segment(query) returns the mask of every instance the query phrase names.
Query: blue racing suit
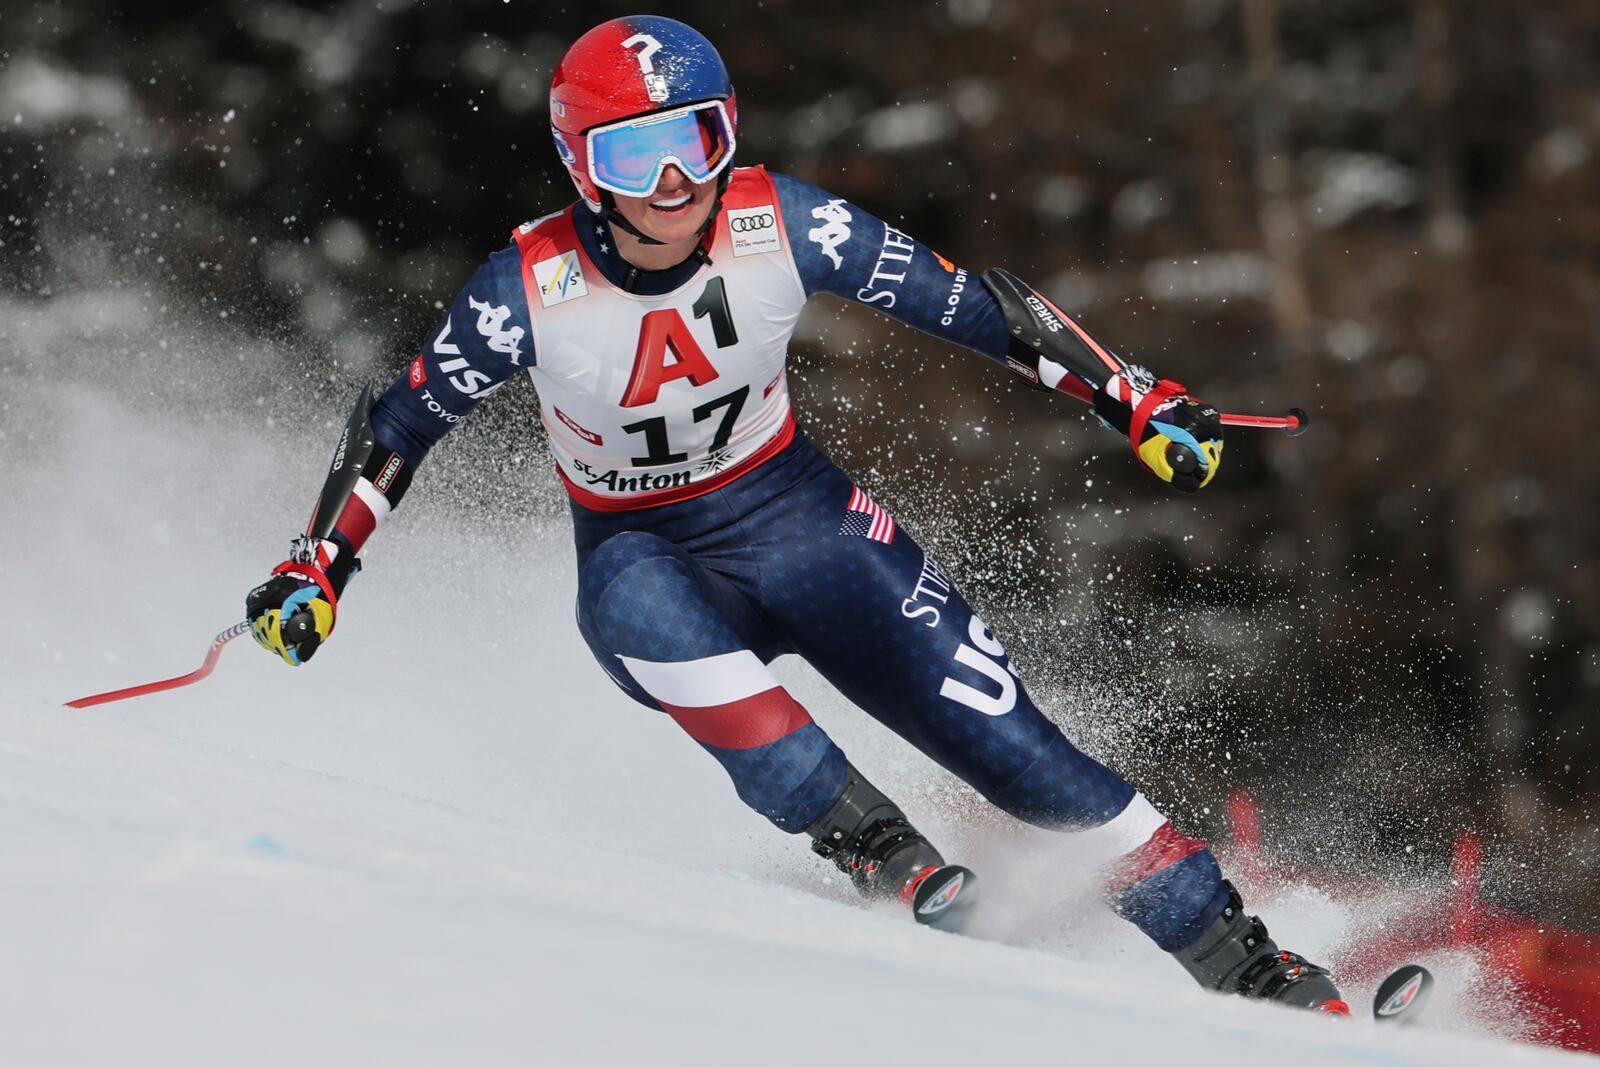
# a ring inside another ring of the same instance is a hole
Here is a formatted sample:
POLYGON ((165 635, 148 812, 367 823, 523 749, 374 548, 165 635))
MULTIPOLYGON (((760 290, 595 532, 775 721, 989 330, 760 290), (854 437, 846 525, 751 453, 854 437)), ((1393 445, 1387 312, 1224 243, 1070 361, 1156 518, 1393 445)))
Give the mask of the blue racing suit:
POLYGON ((874 307, 905 324, 1004 362, 1009 334, 1000 307, 977 278, 857 206, 790 177, 748 167, 734 172, 700 255, 668 271, 637 271, 616 253, 608 229, 580 204, 517 229, 512 244, 490 257, 451 305, 440 328, 371 412, 378 453, 339 526, 338 540, 356 550, 404 491, 411 473, 451 426, 518 369, 532 374, 560 476, 570 494, 579 573, 578 621, 595 658, 630 698, 672 716, 728 773, 740 798, 786 832, 801 832, 830 808, 845 784, 846 756, 766 669, 779 654, 798 653, 853 702, 1010 814, 1033 825, 1098 835, 1116 861, 1110 885, 1116 907, 1168 951, 1186 946, 1224 909, 1228 891, 1210 850, 1175 830, 1125 779, 1080 751, 1034 706, 1000 642, 914 538, 809 441, 790 410, 782 360, 801 305, 819 292, 874 307))

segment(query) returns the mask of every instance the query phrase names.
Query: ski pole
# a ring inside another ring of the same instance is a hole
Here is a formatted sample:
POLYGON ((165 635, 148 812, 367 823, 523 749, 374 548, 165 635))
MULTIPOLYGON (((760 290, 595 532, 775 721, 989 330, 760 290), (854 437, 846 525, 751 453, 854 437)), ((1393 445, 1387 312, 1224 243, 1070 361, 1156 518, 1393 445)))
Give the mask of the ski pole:
POLYGON ((201 681, 212 673, 226 643, 251 629, 248 620, 239 622, 217 634, 213 639, 202 665, 196 670, 184 675, 89 696, 66 702, 65 707, 84 708, 156 692, 160 692, 185 686, 201 681))
POLYGON ((1291 408, 1285 416, 1259 416, 1223 413, 1219 416, 1222 423, 1228 426, 1260 428, 1282 428, 1288 436, 1300 436, 1309 426, 1309 416, 1303 409, 1291 408))
MULTIPOLYGON (((328 474, 303 536, 295 540, 294 557, 299 562, 314 562, 317 543, 330 535, 371 455, 375 441, 370 423, 371 387, 369 382, 361 391, 337 446, 328 474)), ((186 686, 202 680, 211 674, 225 645, 251 628, 248 619, 234 624, 216 635, 201 667, 188 674, 67 701, 65 707, 81 708, 186 686)))

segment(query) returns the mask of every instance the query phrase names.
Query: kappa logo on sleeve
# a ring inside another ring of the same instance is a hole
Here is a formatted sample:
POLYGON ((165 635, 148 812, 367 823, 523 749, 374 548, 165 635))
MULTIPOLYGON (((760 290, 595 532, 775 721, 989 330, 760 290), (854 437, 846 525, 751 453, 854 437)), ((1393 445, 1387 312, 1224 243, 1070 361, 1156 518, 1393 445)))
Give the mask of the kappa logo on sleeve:
POLYGON ((514 365, 520 366, 520 342, 524 335, 522 326, 515 326, 505 330, 504 323, 512 315, 508 305, 496 306, 486 302, 481 302, 469 295, 468 300, 469 306, 479 314, 476 326, 478 333, 486 339, 490 349, 508 357, 514 365))
POLYGON ((838 246, 849 240, 851 236, 849 224, 852 218, 842 199, 832 199, 828 203, 812 209, 812 217, 822 221, 823 225, 808 230, 808 238, 820 246, 821 250, 832 261, 835 272, 842 267, 842 257, 837 250, 838 246))
POLYGON ((732 239, 732 250, 735 257, 767 253, 778 250, 781 246, 774 205, 768 204, 752 208, 732 209, 727 211, 729 229, 732 239))
POLYGON ((535 263, 533 267, 534 280, 539 292, 542 305, 547 308, 586 295, 587 289, 575 248, 535 263))

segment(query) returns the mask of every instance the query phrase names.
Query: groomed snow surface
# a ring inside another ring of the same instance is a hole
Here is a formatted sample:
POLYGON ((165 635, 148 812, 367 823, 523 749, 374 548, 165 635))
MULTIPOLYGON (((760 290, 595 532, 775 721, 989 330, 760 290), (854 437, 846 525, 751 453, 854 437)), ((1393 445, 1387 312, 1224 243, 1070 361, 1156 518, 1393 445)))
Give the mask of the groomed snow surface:
MULTIPOLYGON (((104 346, 49 348, 37 308, 13 308, 4 465, 0 465, 0 578, 8 596, 0 620, 0 1064, 826 1064, 936 1062, 983 1064, 1501 1064, 1578 1062, 1567 1053, 1508 1042, 1462 1012, 1471 967, 1444 959, 1435 1028, 1397 1033, 1204 994, 1135 931, 1103 911, 1062 837, 1011 831, 939 771, 789 662, 779 670, 827 729, 954 857, 972 861, 985 879, 985 941, 920 929, 901 914, 867 909, 804 846, 741 808, 719 768, 664 719, 628 703, 592 662, 572 626, 571 545, 548 507, 508 533, 473 518, 497 493, 442 457, 383 532, 342 608, 338 633, 311 665, 290 671, 240 638, 210 679, 186 690, 80 712, 59 707, 64 699, 191 670, 304 520, 346 400, 333 401, 309 432, 255 402, 251 377, 207 395, 192 365, 176 404, 100 366, 104 346)), ((1336 901, 1302 890, 1258 906, 1283 943, 1314 957, 1336 943, 1349 918, 1336 901)))

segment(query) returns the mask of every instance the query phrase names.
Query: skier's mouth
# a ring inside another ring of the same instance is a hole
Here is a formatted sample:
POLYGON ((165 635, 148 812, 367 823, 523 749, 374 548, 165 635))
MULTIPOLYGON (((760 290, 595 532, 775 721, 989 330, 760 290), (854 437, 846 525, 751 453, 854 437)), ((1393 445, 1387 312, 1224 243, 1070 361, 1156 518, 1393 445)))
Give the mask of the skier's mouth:
POLYGON ((685 192, 677 196, 665 198, 650 202, 651 209, 669 215, 683 212, 688 208, 692 200, 692 192, 685 192))

